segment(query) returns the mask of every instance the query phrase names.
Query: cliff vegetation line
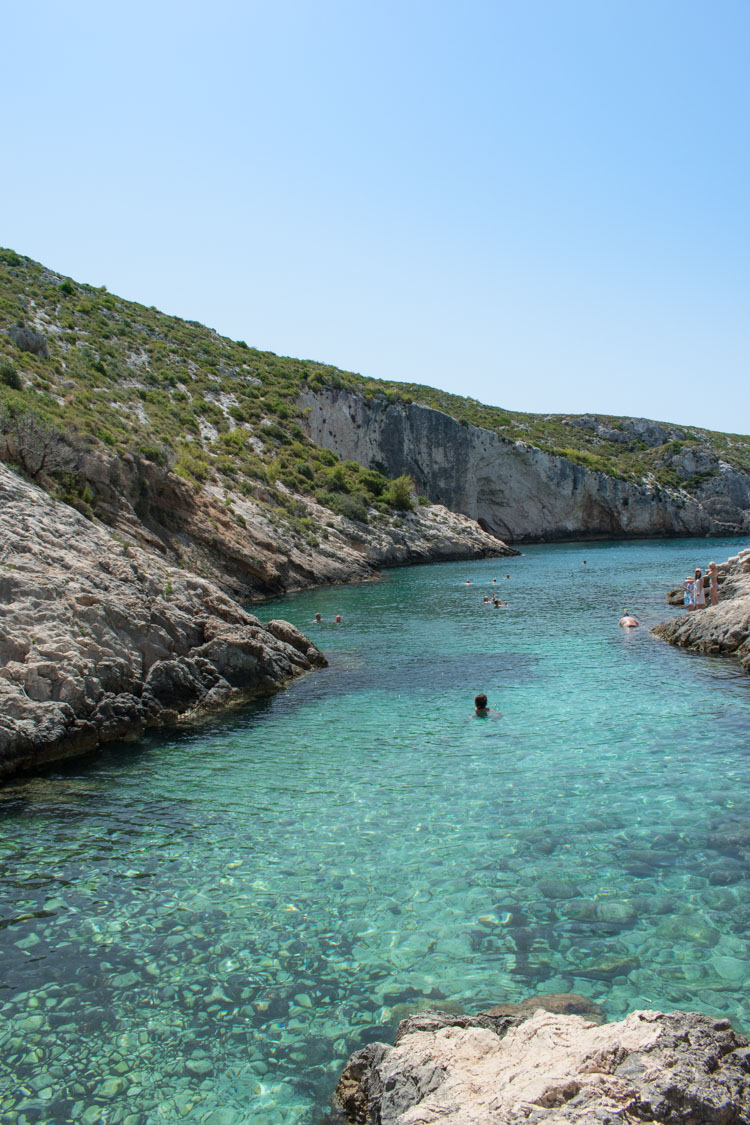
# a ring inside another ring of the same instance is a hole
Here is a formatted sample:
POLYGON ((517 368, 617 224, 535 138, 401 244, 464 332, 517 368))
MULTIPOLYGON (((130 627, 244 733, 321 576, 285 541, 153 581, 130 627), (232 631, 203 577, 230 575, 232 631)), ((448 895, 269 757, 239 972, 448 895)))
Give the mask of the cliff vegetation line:
POLYGON ((58 493, 87 513, 96 499, 96 489, 77 472, 76 448, 97 448, 117 457, 145 458, 200 488, 210 482, 281 512, 296 536, 320 538, 302 498, 311 499, 332 513, 361 522, 407 511, 412 507, 411 481, 404 475, 394 480, 376 469, 343 459, 309 439, 300 391, 347 389, 372 400, 432 407, 468 426, 477 426, 515 442, 525 443, 610 477, 678 489, 693 496, 717 469, 717 459, 739 471, 750 472, 750 438, 676 426, 660 426, 650 435, 642 420, 511 412, 414 383, 402 384, 369 379, 322 363, 277 356, 228 339, 201 324, 165 314, 68 278, 10 250, 0 250, 0 428, 12 436, 4 444, 6 460, 14 459, 33 480, 46 473, 32 471, 39 440, 25 444, 31 449, 24 464, 24 427, 44 428, 52 446, 47 474, 56 476, 58 493))

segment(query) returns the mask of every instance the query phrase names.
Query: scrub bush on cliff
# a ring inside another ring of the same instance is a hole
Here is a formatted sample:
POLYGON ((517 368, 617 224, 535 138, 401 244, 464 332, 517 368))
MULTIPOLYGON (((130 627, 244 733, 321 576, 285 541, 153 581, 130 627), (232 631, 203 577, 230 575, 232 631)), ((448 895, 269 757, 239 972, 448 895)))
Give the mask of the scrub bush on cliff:
POLYGON ((19 409, 13 406, 0 406, 0 459, 19 466, 25 475, 35 482, 57 474, 76 472, 80 463, 80 453, 77 436, 73 432, 63 433, 33 411, 19 409))
POLYGON ((409 511, 413 509, 414 505, 412 498, 415 486, 411 478, 407 475, 402 475, 389 482, 382 494, 382 500, 389 506, 398 511, 409 511))

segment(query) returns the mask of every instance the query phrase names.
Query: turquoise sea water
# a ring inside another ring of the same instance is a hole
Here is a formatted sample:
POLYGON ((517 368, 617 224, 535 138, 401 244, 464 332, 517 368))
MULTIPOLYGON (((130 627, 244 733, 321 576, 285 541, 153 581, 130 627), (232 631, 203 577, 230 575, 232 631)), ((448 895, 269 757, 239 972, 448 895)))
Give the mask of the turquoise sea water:
POLYGON ((580 991, 618 1018, 634 1007, 692 1008, 727 1016, 749 1032, 750 874, 750 681, 733 663, 677 651, 650 636, 648 626, 671 615, 663 595, 697 565, 735 553, 742 541, 692 541, 536 546, 519 558, 390 571, 379 582, 307 593, 260 607, 260 617, 285 616, 319 640, 331 667, 303 678, 278 695, 187 733, 119 748, 0 790, 0 1125, 115 1122, 312 1123, 320 1121, 347 1054, 370 1039, 391 1037, 396 1020, 420 1004, 476 1009, 541 991, 580 991), (474 720, 473 696, 482 689, 500 716, 474 720), (507 610, 481 605, 494 576, 507 610), (644 623, 632 632, 616 627, 626 606, 644 623), (318 609, 327 620, 342 612, 343 626, 310 624, 318 609))

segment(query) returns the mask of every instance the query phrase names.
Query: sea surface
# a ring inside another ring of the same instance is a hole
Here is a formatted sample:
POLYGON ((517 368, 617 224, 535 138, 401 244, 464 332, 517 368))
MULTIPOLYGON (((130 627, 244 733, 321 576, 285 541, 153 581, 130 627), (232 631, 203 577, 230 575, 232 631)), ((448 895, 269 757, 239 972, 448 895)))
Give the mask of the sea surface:
POLYGON ((374 1039, 390 1038, 400 1017, 425 1005, 469 1010, 542 992, 579 991, 599 1003, 613 1020, 639 1007, 695 1009, 729 1018, 750 1032, 750 681, 733 662, 679 651, 650 636, 649 626, 672 615, 664 594, 710 558, 721 561, 747 543, 735 539, 553 545, 527 548, 521 558, 389 570, 379 581, 300 594, 259 607, 261 619, 284 616, 316 638, 331 662, 269 699, 192 730, 117 747, 0 790, 0 1125, 195 1122, 223 1125, 321 1122, 339 1071, 351 1051, 374 1039), (495 715, 473 718, 473 698, 486 691, 495 715), (643 622, 635 631, 616 625, 626 607, 643 622), (485 607, 492 580, 507 608, 485 607))

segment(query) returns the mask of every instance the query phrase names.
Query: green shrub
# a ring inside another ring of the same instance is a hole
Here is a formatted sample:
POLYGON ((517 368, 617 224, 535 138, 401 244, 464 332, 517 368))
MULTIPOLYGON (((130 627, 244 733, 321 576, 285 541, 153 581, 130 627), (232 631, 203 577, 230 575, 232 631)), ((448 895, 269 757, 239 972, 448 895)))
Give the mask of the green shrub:
POLYGON ((401 475, 388 483, 382 494, 383 501, 390 507, 399 511, 408 511, 413 509, 412 494, 414 490, 414 483, 408 475, 401 475))
POLYGON ((4 360, 0 362, 0 382, 11 389, 18 390, 23 390, 23 382, 16 368, 10 360, 4 360))
POLYGON ((134 451, 135 454, 166 468, 172 468, 175 463, 175 453, 171 446, 164 442, 150 442, 147 441, 135 444, 134 451))
POLYGON ((380 473, 374 470, 362 470, 359 476, 359 482, 371 495, 377 498, 382 495, 387 485, 387 478, 380 473))
POLYGON ((368 522, 368 512, 367 505, 363 497, 358 494, 334 494, 329 494, 330 501, 327 505, 333 511, 349 519, 364 523, 368 522))
POLYGON ((200 483, 204 482, 211 474, 211 465, 201 450, 194 450, 186 446, 181 446, 175 468, 177 474, 187 479, 200 483))
POLYGON ((322 481, 327 490, 331 492, 341 492, 346 493, 351 491, 346 470, 342 464, 338 464, 321 472, 322 481))

